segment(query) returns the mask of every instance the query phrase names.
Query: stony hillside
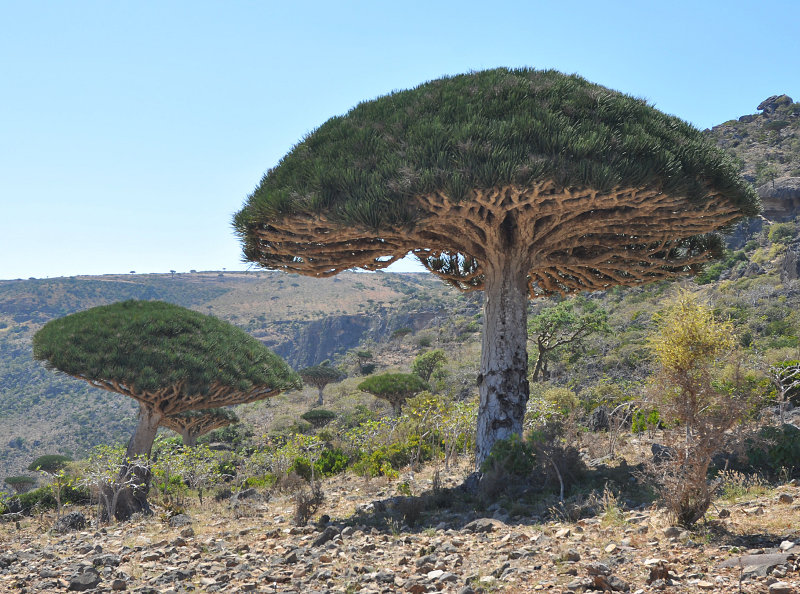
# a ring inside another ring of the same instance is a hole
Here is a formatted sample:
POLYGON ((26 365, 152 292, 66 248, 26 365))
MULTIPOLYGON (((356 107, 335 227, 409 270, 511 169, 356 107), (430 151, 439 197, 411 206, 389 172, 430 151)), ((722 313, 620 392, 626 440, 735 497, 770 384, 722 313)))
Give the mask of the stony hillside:
MULTIPOLYGON (((656 506, 630 507, 608 491, 570 500, 570 504, 583 506, 581 518, 561 518, 507 503, 484 506, 456 487, 470 469, 462 467, 441 475, 441 491, 432 491, 432 466, 392 484, 380 478, 369 481, 348 475, 324 481, 326 499, 312 525, 296 526, 292 521, 295 505, 290 495, 275 494, 270 498, 255 490, 230 500, 191 504, 183 514, 171 516, 161 507, 154 516, 96 530, 88 526, 63 532, 51 531, 55 516, 27 517, 0 525, 0 592, 129 591, 144 594, 179 592, 411 593, 440 592, 467 594, 498 592, 645 592, 794 594, 800 586, 797 552, 800 547, 800 489, 796 482, 768 488, 732 489, 715 507, 704 525, 691 532, 674 527, 656 506), (448 501, 444 507, 430 504, 438 497, 448 501)), ((91 518, 92 509, 71 506, 70 510, 91 518)))
POLYGON ((746 115, 714 127, 708 133, 719 145, 734 156, 740 164, 744 176, 755 185, 763 201, 765 217, 776 222, 794 219, 800 208, 800 103, 795 103, 787 94, 766 98, 757 108, 760 113, 746 115))

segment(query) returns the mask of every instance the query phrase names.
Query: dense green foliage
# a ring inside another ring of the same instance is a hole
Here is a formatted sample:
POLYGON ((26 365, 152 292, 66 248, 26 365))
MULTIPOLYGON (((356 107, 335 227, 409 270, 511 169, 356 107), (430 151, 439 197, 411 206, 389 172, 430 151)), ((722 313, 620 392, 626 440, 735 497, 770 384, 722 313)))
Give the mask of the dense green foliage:
POLYGON ((575 299, 563 300, 531 317, 528 323, 528 334, 534 340, 535 354, 531 376, 532 382, 548 376, 548 362, 556 356, 559 350, 569 348, 575 350, 580 348, 581 341, 592 333, 609 331, 607 312, 595 302, 581 297, 575 299))
POLYGON ((615 187, 656 187, 697 201, 706 197, 709 185, 724 194, 747 215, 756 215, 758 201, 751 187, 740 179, 733 161, 709 142, 692 125, 654 109, 645 102, 589 82, 578 76, 551 71, 500 68, 439 79, 358 105, 345 115, 331 118, 301 142, 266 174, 235 219, 234 226, 245 241, 245 257, 257 260, 252 231, 272 219, 295 214, 325 214, 329 219, 370 229, 389 228, 411 224, 421 215, 409 198, 439 190, 456 200, 469 199, 472 188, 489 188, 511 184, 526 188, 543 180, 553 180, 558 187, 590 187, 605 191, 615 187))
POLYGON ((412 363, 411 370, 422 378, 425 382, 429 382, 434 371, 439 368, 447 361, 447 357, 442 349, 433 349, 417 356, 412 363))
POLYGON ((23 475, 19 475, 15 476, 5 477, 4 482, 17 492, 23 492, 36 484, 36 479, 32 477, 23 475))
MULTIPOLYGON (((49 486, 45 486, 11 497, 6 503, 7 509, 12 512, 20 512, 29 514, 35 510, 43 511, 47 509, 54 509, 58 506, 52 490, 49 486)), ((62 505, 69 504, 84 504, 89 503, 90 499, 89 493, 83 488, 68 485, 62 487, 60 497, 62 505)))
POLYGON ((106 306, 101 306, 51 321, 35 334, 33 341, 34 357, 67 374, 91 381, 107 381, 119 383, 138 393, 160 390, 170 386, 179 386, 183 395, 207 393, 211 384, 218 384, 246 392, 257 386, 268 386, 278 390, 299 386, 298 378, 280 358, 243 331, 221 320, 170 304, 156 301, 127 301, 106 306))
POLYGON ((536 458, 534 449, 531 443, 515 434, 510 439, 498 441, 490 454, 481 466, 481 471, 486 473, 494 469, 501 469, 506 476, 511 475, 517 478, 528 478, 536 467, 536 458))
POLYGON ((386 395, 401 394, 412 395, 426 389, 426 384, 417 374, 397 373, 386 373, 372 376, 363 381, 358 385, 358 389, 364 391, 368 392, 378 397, 386 395))
POLYGON ((793 425, 786 424, 781 427, 768 426, 761 429, 759 442, 765 442, 767 447, 763 447, 761 443, 753 444, 748 451, 748 460, 751 466, 760 470, 766 470, 776 476, 783 471, 790 475, 795 474, 800 470, 800 429, 793 425))

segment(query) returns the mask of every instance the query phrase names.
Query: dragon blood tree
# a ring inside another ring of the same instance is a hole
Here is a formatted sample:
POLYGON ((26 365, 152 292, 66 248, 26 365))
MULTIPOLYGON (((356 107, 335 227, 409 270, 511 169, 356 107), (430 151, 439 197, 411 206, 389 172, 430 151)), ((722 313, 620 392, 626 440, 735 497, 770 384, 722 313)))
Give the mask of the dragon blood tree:
POLYGON ((214 409, 191 410, 163 417, 160 424, 165 427, 181 435, 184 444, 192 447, 196 445, 197 438, 219 428, 238 423, 239 419, 233 410, 225 408, 212 408, 214 409))
MULTIPOLYGON (((149 456, 158 427, 165 418, 189 411, 246 403, 273 396, 290 387, 300 387, 299 379, 283 360, 242 330, 216 318, 170 304, 156 301, 126 301, 93 308, 53 320, 41 328, 33 337, 33 355, 49 366, 97 387, 131 397, 139 403, 139 422, 127 448, 126 457, 129 461, 149 456)), ((146 499, 150 476, 139 464, 137 485, 120 497, 116 512, 117 519, 126 519, 136 511, 149 511, 146 499)))
POLYGON ((314 386, 318 389, 318 395, 317 406, 323 406, 323 392, 325 387, 329 384, 340 381, 344 378, 344 374, 339 370, 332 366, 328 360, 320 364, 302 369, 298 372, 304 383, 314 386))
POLYGON ((709 143, 697 129, 634 98, 559 72, 501 68, 444 78, 360 104, 345 115, 330 119, 293 148, 276 167, 268 171, 233 221, 247 259, 266 267, 324 278, 355 266, 375 271, 412 252, 431 271, 462 290, 485 290, 485 321, 479 382, 480 396, 477 439, 477 464, 485 459, 495 441, 520 433, 527 399, 526 302, 529 297, 606 289, 616 285, 635 285, 697 272, 703 263, 719 255, 723 247, 717 231, 759 211, 758 198, 727 156, 709 143))

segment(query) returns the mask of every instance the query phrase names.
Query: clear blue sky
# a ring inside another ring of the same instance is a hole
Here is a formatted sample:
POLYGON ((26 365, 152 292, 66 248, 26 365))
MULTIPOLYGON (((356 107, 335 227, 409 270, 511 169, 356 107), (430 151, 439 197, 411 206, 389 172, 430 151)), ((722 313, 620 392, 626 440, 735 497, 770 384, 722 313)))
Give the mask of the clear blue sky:
POLYGON ((0 279, 108 273, 246 269, 229 222, 264 172, 310 130, 361 101, 445 75, 498 66, 555 68, 643 98, 703 129, 750 112, 769 95, 786 93, 800 102, 800 2, 787 0, 762 3, 737 1, 541 1, 313 2, 221 1, 0 1, 0 279))

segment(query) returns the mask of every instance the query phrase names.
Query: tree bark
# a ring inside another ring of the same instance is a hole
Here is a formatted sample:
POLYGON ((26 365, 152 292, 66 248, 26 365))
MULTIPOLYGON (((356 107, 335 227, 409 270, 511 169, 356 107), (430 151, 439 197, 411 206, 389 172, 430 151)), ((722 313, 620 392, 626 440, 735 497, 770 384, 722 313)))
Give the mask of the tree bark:
POLYGON ((476 468, 479 470, 496 441, 509 438, 514 434, 521 435, 526 407, 529 397, 527 341, 527 308, 528 294, 525 258, 514 257, 512 250, 495 250, 495 261, 486 263, 484 282, 485 290, 484 326, 480 373, 478 380, 480 396, 476 441, 476 468))
POLYGON ((186 429, 185 431, 181 432, 182 441, 185 446, 195 448, 197 443, 198 434, 190 429, 186 429))
POLYGON ((323 406, 323 391, 325 386, 324 385, 320 387, 318 387, 318 398, 317 405, 319 406, 323 406))
MULTIPOLYGON (((133 470, 134 480, 132 486, 123 488, 119 494, 114 512, 117 520, 122 521, 128 520, 135 513, 152 514, 151 510, 147 501, 147 495, 150 487, 151 475, 149 468, 135 466, 133 470)), ((137 427, 128 445, 126 453, 126 460, 131 461, 141 457, 149 458, 162 414, 140 402, 139 421, 137 427)), ((121 468, 119 475, 121 481, 129 472, 128 461, 121 468)))

